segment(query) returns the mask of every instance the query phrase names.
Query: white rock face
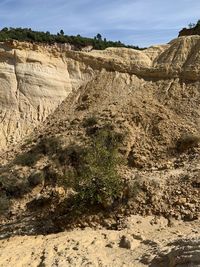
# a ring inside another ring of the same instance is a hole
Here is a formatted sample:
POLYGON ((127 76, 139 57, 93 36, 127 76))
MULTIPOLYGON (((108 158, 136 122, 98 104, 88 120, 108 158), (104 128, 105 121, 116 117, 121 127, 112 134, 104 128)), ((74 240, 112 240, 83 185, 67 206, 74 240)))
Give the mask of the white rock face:
POLYGON ((110 71, 114 71, 136 75, 140 80, 145 79, 173 80, 177 78, 181 80, 196 82, 200 80, 200 36, 189 36, 187 37, 181 37, 172 41, 166 45, 151 47, 142 51, 124 48, 109 48, 103 51, 94 51, 88 52, 83 51, 79 52, 66 49, 61 52, 56 47, 40 46, 35 44, 14 42, 0 44, 0 150, 6 150, 9 146, 15 144, 28 134, 48 116, 69 94, 73 89, 75 90, 81 85, 90 80, 102 70, 110 71))
POLYGON ((0 49, 0 121, 1 125, 0 130, 0 147, 4 149, 10 144, 15 144, 23 137, 32 131, 34 127, 43 121, 68 95, 72 90, 72 89, 77 87, 84 81, 84 75, 81 69, 81 64, 76 64, 72 62, 67 63, 63 58, 61 54, 56 54, 55 51, 48 51, 47 49, 40 47, 35 47, 31 44, 27 45, 18 43, 13 43, 11 48, 8 44, 1 44, 0 49))

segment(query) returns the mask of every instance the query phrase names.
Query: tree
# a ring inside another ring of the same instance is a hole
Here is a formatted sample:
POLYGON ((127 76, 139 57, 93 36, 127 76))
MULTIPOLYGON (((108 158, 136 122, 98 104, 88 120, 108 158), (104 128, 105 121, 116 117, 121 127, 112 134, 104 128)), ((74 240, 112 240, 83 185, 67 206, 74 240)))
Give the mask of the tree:
POLYGON ((64 33, 64 32, 61 28, 60 33, 63 37, 64 33))
POLYGON ((132 48, 139 49, 138 47, 130 46, 126 46, 125 44, 106 40, 106 38, 102 39, 102 37, 100 33, 99 33, 93 38, 89 38, 83 37, 80 35, 75 36, 71 36, 65 35, 64 31, 60 30, 57 34, 52 34, 48 31, 44 32, 34 31, 30 29, 32 28, 16 28, 10 27, 8 28, 6 27, 1 30, 0 31, 0 41, 2 42, 8 40, 28 41, 46 43, 52 44, 53 43, 68 43, 73 45, 78 49, 91 45, 94 49, 98 49, 102 50, 107 48, 110 47, 127 47, 132 48))
POLYGON ((102 41, 102 36, 99 32, 96 37, 98 41, 102 41))
POLYGON ((2 30, 2 31, 7 32, 8 30, 7 26, 6 28, 5 26, 2 30))
POLYGON ((188 25, 189 29, 191 29, 195 27, 195 24, 193 23, 189 23, 188 25))
POLYGON ((200 20, 198 20, 196 26, 196 27, 200 27, 200 20))

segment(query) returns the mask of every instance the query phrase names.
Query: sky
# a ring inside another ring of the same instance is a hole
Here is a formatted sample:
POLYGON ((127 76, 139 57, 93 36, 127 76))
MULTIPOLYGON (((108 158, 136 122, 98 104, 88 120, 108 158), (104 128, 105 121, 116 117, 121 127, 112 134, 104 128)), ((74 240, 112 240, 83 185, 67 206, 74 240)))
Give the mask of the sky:
POLYGON ((52 33, 56 33, 63 29, 66 35, 75 35, 79 34, 83 36, 93 37, 99 32, 104 37, 110 40, 119 40, 127 44, 138 45, 142 47, 146 47, 152 45, 166 43, 177 36, 180 29, 187 27, 190 22, 196 23, 200 16, 200 0, 110 0, 0 0, 0 28, 7 27, 22 27, 31 28, 34 30, 49 31, 52 33))

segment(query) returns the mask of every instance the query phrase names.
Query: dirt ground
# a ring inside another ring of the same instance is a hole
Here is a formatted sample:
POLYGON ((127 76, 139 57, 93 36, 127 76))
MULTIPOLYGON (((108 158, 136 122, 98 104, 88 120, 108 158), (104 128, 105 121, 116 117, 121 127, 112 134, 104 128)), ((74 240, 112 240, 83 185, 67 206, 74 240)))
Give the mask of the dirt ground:
MULTIPOLYGON (((101 229, 95 230, 88 228, 83 230, 79 229, 75 229, 72 231, 43 236, 18 236, 7 239, 0 240, 0 267, 10 266, 23 267, 29 266, 34 267, 43 266, 50 267, 57 266, 61 267, 68 266, 123 266, 135 266, 139 267, 146 266, 183 266, 169 263, 177 260, 177 255, 173 255, 172 250, 181 248, 181 243, 185 240, 200 240, 200 221, 187 222, 173 221, 169 225, 167 220, 163 218, 156 218, 151 216, 144 218, 140 216, 132 216, 127 218, 125 230, 116 231, 101 229), (176 240, 179 240, 179 248, 177 248, 176 240), (159 258, 158 262, 154 259, 159 258)), ((200 260, 200 250, 197 248, 192 250, 190 245, 190 259, 196 255, 200 260)), ((184 265, 187 266, 198 266, 196 265, 184 265)), ((187 251, 186 246, 183 251, 187 251)))

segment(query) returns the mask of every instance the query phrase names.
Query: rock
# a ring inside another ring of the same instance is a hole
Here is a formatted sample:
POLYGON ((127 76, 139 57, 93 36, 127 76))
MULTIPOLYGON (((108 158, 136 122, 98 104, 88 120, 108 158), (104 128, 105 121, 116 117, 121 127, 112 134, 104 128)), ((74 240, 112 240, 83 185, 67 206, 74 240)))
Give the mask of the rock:
POLYGON ((104 219, 102 223, 103 226, 107 228, 110 228, 116 225, 116 220, 113 218, 106 218, 108 219, 104 219))
POLYGON ((120 243, 119 241, 119 246, 120 248, 131 249, 131 243, 129 239, 127 237, 123 235, 121 238, 120 243))
POLYGON ((132 234, 133 238, 137 240, 142 240, 140 241, 145 240, 145 237, 143 235, 139 234, 132 234))
POLYGON ((173 227, 175 225, 174 218, 170 216, 169 215, 168 222, 168 227, 173 227))
POLYGON ((109 242, 106 246, 106 247, 113 248, 115 243, 113 242, 109 242))
POLYGON ((182 197, 180 197, 177 202, 177 204, 181 205, 182 204, 186 204, 187 200, 186 198, 182 197))
POLYGON ((188 212, 188 215, 187 213, 184 217, 183 215, 183 220, 187 221, 191 221, 196 220, 198 219, 198 215, 192 212, 188 212))

